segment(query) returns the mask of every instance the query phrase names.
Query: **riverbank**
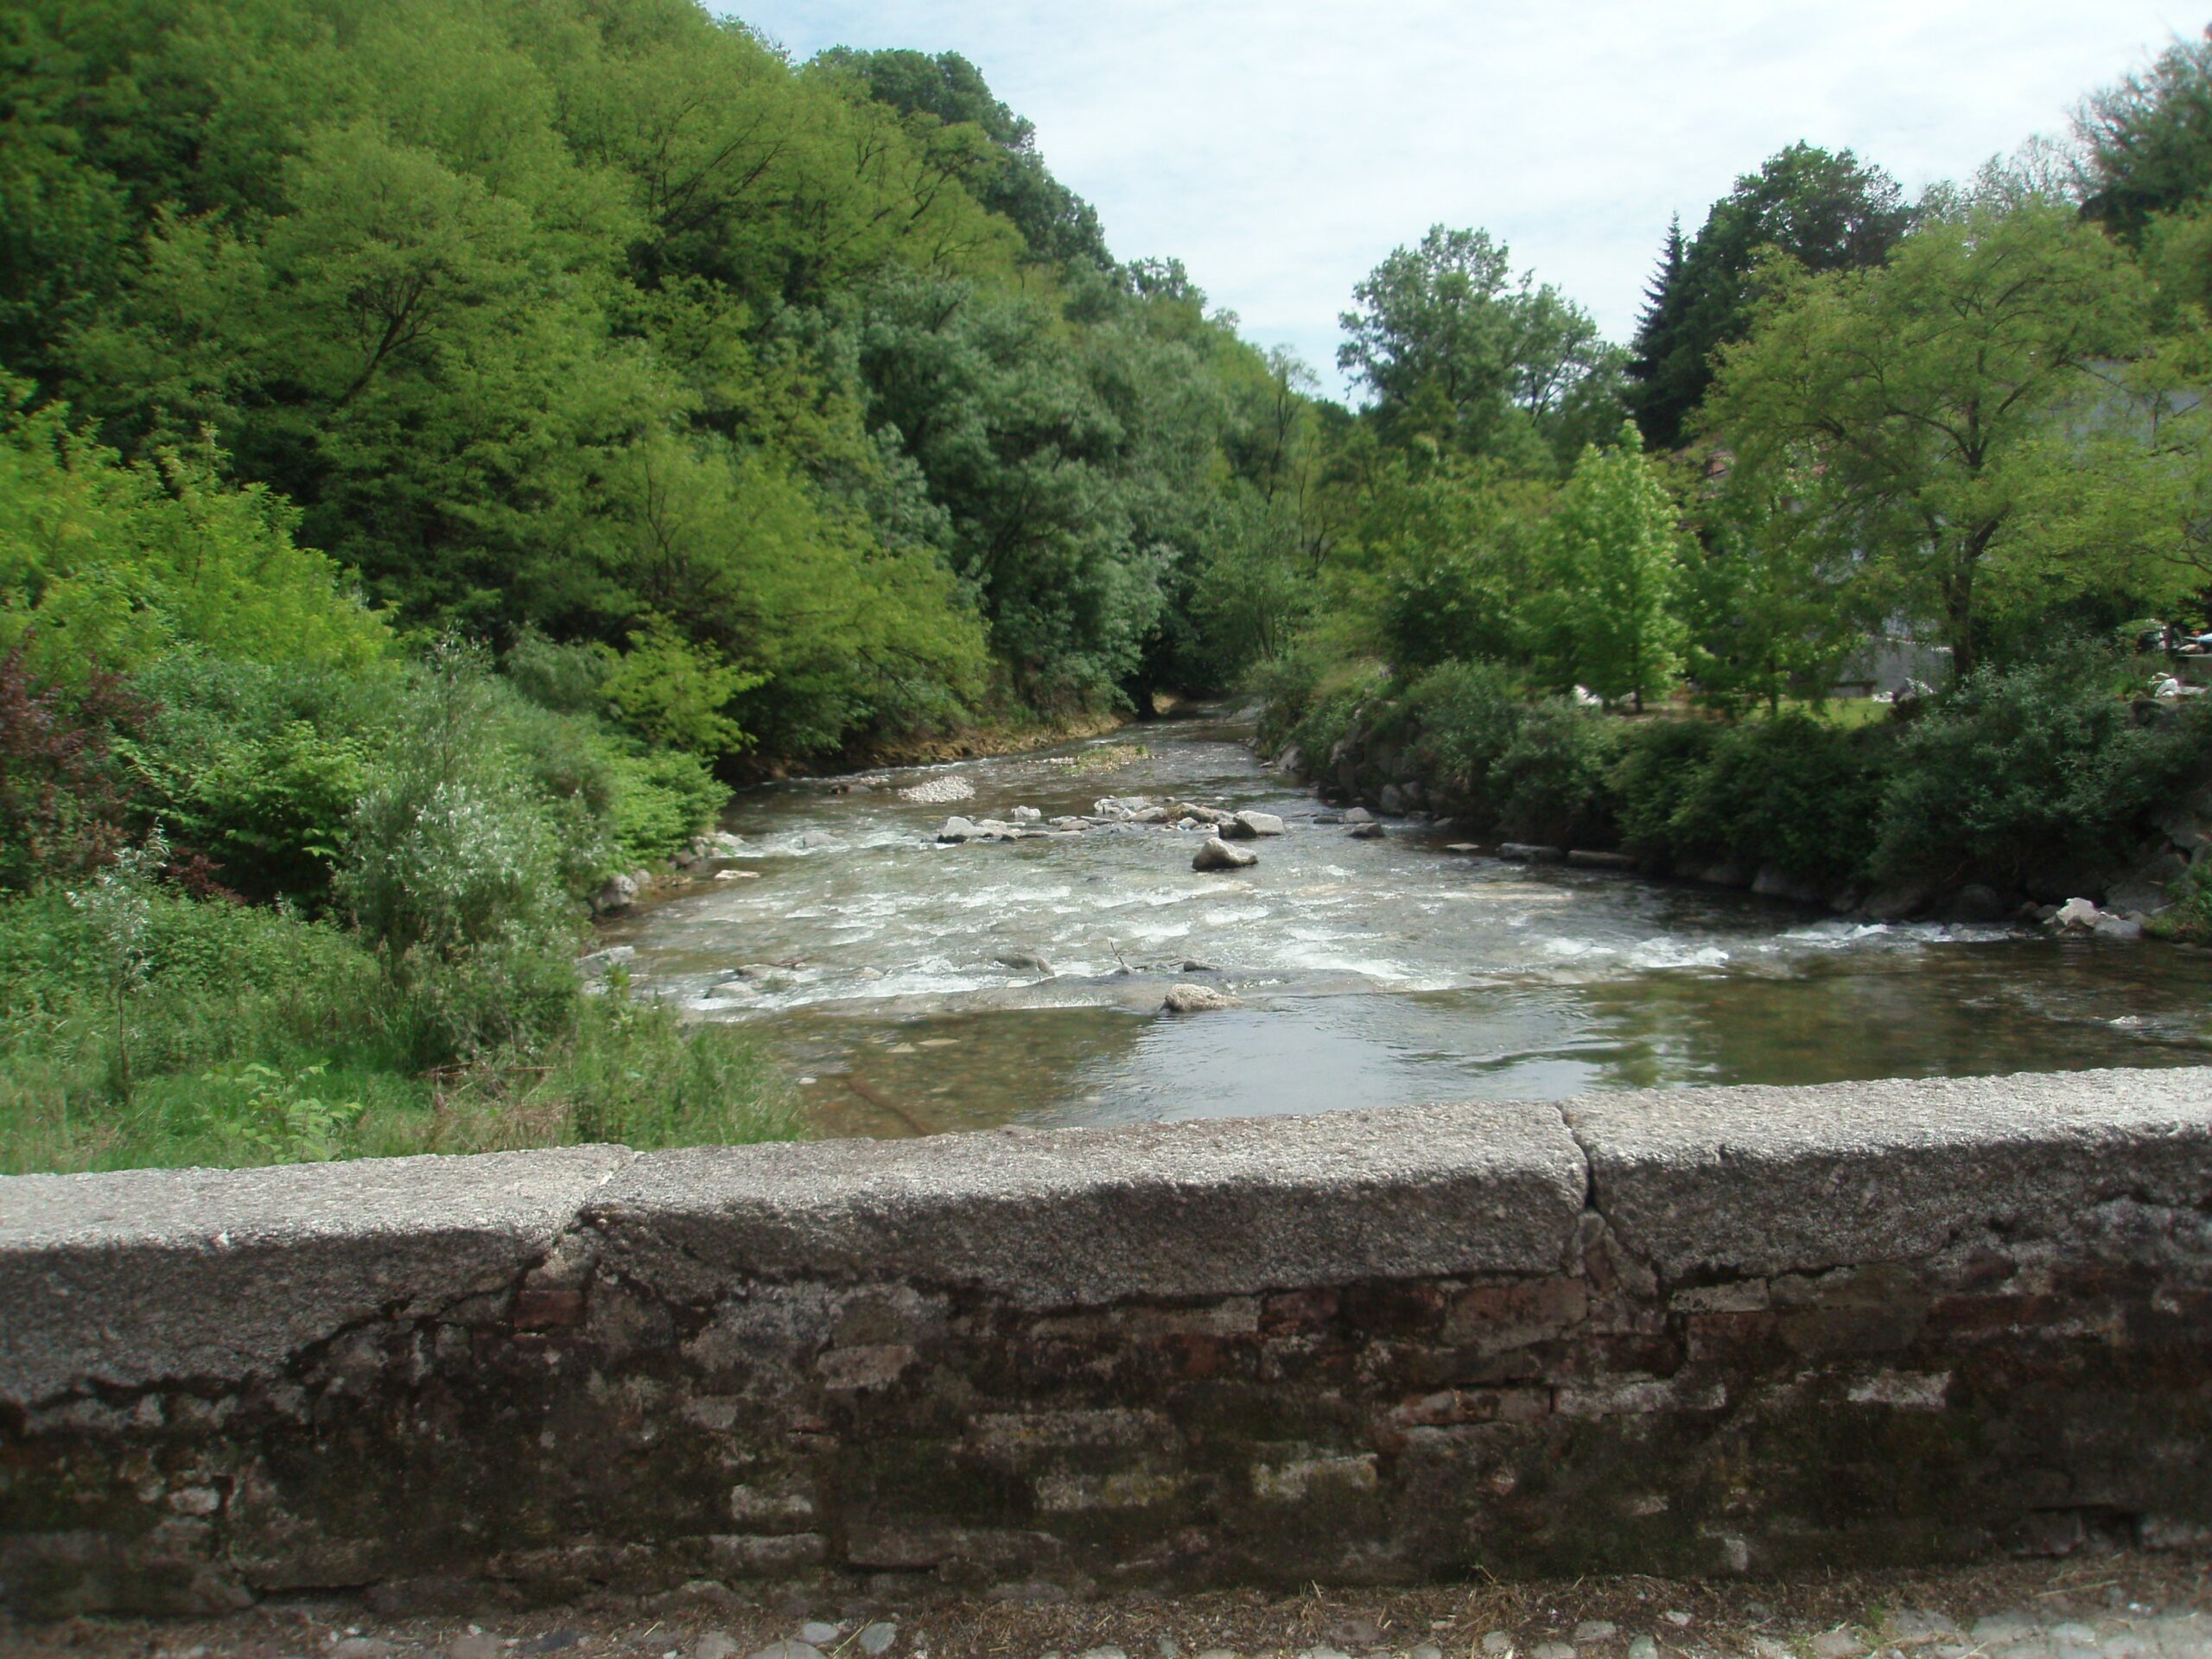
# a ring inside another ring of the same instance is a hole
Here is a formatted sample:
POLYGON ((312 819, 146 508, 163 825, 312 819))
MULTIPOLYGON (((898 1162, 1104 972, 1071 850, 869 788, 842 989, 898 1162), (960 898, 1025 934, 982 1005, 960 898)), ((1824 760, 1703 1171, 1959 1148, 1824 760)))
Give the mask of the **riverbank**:
POLYGON ((1530 702, 1504 674, 1484 664, 1454 664, 1403 683, 1377 671, 1339 682, 1279 683, 1260 723, 1262 751, 1331 802, 1456 830, 1464 842, 1509 848, 1534 861, 1593 854, 1645 872, 1885 922, 1926 918, 1967 923, 2036 922, 2129 938, 2147 930, 2183 938, 2212 934, 2212 717, 2197 707, 2147 709, 2113 696, 2094 663, 2060 662, 1979 680, 1923 708, 1900 709, 1879 721, 1833 721, 1802 710, 1729 723, 1680 709, 1633 718, 1564 699, 1530 702), (2061 910, 2072 899, 2092 900, 2109 913, 2061 910))
POLYGON ((906 734, 864 743, 825 763, 779 758, 746 774, 744 780, 748 786, 882 770, 894 770, 1017 755, 1117 732, 1141 722, 1138 715, 1126 711, 1102 711, 1046 717, 1029 715, 978 723, 944 732, 906 734))

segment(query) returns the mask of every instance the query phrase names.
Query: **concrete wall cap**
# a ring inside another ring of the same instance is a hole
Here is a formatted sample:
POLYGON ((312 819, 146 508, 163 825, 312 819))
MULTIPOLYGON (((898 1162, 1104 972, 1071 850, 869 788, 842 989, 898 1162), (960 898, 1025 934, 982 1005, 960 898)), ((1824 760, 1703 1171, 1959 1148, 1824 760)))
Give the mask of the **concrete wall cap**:
POLYGON ((2036 1226, 2119 1196, 2186 1206, 2212 1203, 2212 1068, 2113 1070, 1971 1078, 1874 1081, 1792 1088, 1746 1087, 1583 1096, 1560 1105, 1589 1161, 1594 1205, 1624 1243, 1669 1276, 1801 1271, 1924 1255, 1979 1225, 2036 1226))
POLYGON ((1464 1273, 1558 1271, 1567 1260, 1586 1184, 1583 1160, 1553 1107, 1482 1104, 1389 1109, 1305 1116, 932 1137, 918 1141, 690 1149, 643 1155, 594 1198, 588 1213, 632 1272, 681 1300, 710 1298, 734 1277, 880 1277, 992 1291, 1029 1306, 1097 1305, 1125 1298, 1230 1294, 1271 1288, 1464 1273))
POLYGON ((393 1307, 432 1308, 505 1286, 572 1224, 585 1198, 633 1157, 625 1147, 588 1147, 460 1157, 414 1157, 237 1170, 192 1169, 0 1177, 0 1398, 35 1401, 92 1382, 130 1388, 163 1380, 235 1380, 278 1369, 297 1351, 351 1324, 393 1307))

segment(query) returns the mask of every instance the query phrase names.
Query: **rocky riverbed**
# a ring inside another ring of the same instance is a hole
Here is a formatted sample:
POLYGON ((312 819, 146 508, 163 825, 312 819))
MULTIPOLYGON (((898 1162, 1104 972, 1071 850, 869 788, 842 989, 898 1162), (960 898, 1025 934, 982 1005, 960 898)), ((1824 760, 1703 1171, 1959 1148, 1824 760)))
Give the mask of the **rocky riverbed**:
POLYGON ((825 1132, 866 1135, 1313 1109, 1452 1097, 1554 1097, 1597 1088, 2202 1063, 2212 956, 2119 947, 2092 931, 2065 939, 2009 918, 1891 922, 1771 895, 1647 879, 1616 855, 1478 843, 1448 825, 1327 807, 1287 774, 1260 765, 1235 720, 1193 719, 1031 755, 778 785, 744 796, 677 898, 637 902, 604 924, 602 964, 699 1018, 744 1021, 784 1058, 825 1132), (1188 1012, 1164 1012, 1179 986, 1188 1012))

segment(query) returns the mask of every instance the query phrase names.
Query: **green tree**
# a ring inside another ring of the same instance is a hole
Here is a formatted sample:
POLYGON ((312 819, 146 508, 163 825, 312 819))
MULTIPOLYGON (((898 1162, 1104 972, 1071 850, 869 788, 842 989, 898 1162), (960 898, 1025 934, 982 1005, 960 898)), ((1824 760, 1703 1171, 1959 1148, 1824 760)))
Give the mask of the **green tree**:
POLYGON ((1657 449, 1675 448, 1690 435, 1686 424, 1711 383, 1716 352, 1748 332, 1763 280, 1777 252, 1808 271, 1853 270, 1878 264, 1913 220, 1896 181, 1847 150, 1832 153, 1802 143, 1789 146, 1737 182, 1731 194, 1714 205, 1697 237, 1685 246, 1675 222, 1633 343, 1628 401, 1649 445, 1657 449))
POLYGON ((930 54, 903 49, 861 51, 840 47, 822 54, 815 63, 824 70, 854 74, 871 98, 906 115, 950 126, 973 125, 987 137, 990 146, 964 182, 984 207, 1001 215, 1019 230, 1032 258, 1058 266, 1077 258, 1104 270, 1113 266, 1096 210, 1052 175, 1035 146, 1035 126, 995 98, 980 70, 957 52, 930 54))
POLYGON ((2175 41, 2146 72, 2131 74, 2084 100, 2075 123, 2083 151, 2078 188, 2083 199, 2083 212, 2128 242, 2140 244, 2154 218, 2202 202, 2212 191, 2212 29, 2196 41, 2175 41))
POLYGON ((1675 602, 1687 630, 1686 669, 1704 703, 1733 712, 1759 702, 1776 714, 1786 695, 1823 696, 1834 680, 1834 670, 1882 619, 1868 610, 1869 590, 1854 560, 1794 531, 1794 517, 1815 482, 1785 467, 1776 472, 1737 469, 1713 457, 1719 477, 1700 476, 1688 493, 1694 535, 1684 539, 1684 571, 1675 602))
POLYGON ((1482 230, 1452 230, 1439 224, 1415 247, 1395 249, 1354 291, 1357 307, 1339 318, 1347 337, 1338 352, 1338 366, 1370 388, 1385 435, 1395 441, 1422 434, 1470 454, 1504 459, 1522 467, 1545 467, 1563 430, 1573 434, 1578 449, 1593 411, 1613 402, 1618 355, 1602 340, 1593 319, 1551 285, 1511 276, 1509 250, 1482 230))
POLYGON ((2142 450, 2150 414, 2119 368, 2148 345, 2149 286, 2126 254, 2062 206, 2039 201, 2009 209, 1973 201, 1916 229, 1879 269, 1819 275, 1779 271, 1751 338, 1726 352, 1708 415, 1749 490, 1804 492, 1796 510, 1770 518, 1764 534, 1808 538, 1806 556, 1829 567, 1855 561, 1880 611, 1936 622, 1959 674, 1973 671, 1991 609, 2040 609, 2071 594, 2120 588, 2153 600, 2171 593, 2175 571, 2145 557, 2146 547, 2180 545, 2189 481, 2179 468, 2127 480, 2158 486, 2121 496, 2099 458, 2142 450))
POLYGON ((1679 516, 1675 502, 1643 450, 1633 423, 1624 423, 1616 448, 1587 447, 1562 491, 1542 534, 1536 588, 1523 607, 1522 621, 1541 678, 1561 689, 1578 684, 1606 699, 1631 698, 1640 711, 1647 694, 1667 688, 1681 673, 1682 629, 1672 606, 1681 578, 1679 516))
MULTIPOLYGON (((0 407, 0 652, 21 649, 32 671, 57 684, 80 685, 97 672, 139 670, 181 647, 208 646, 241 661, 359 671, 385 659, 391 646, 385 620, 365 608, 334 562, 292 539, 298 515, 269 490, 227 483, 219 452, 165 453, 137 466, 69 429, 61 406, 29 411, 0 407)), ((21 392, 20 383, 0 383, 0 392, 21 392)))

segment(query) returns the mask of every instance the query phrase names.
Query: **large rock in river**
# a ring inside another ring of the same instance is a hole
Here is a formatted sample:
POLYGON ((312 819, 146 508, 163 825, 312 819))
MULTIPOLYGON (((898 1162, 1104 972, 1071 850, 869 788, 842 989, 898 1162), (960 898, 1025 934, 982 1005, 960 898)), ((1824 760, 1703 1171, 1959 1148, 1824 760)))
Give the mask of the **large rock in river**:
POLYGON ((1176 1014, 1234 1008, 1243 1006, 1236 998, 1216 988, 1186 983, 1179 983, 1170 987, 1162 1006, 1163 1011, 1176 1014))
POLYGON ((1256 855, 1251 852, 1231 845, 1218 836, 1209 836, 1194 858, 1192 868, 1201 872, 1237 869, 1256 864, 1256 855))
POLYGON ((1218 823, 1223 839, 1241 840, 1281 836, 1286 833, 1286 827, 1282 819, 1275 815, 1247 810, 1238 811, 1224 822, 1218 817, 1214 821, 1218 823))
POLYGON ((633 874, 619 873, 611 876, 592 898, 591 907, 595 913, 605 914, 626 909, 636 900, 641 886, 633 874))

